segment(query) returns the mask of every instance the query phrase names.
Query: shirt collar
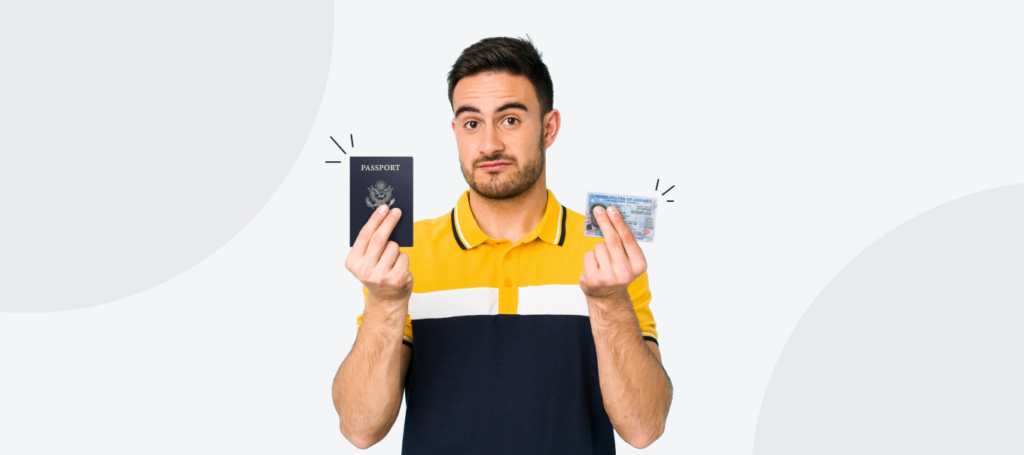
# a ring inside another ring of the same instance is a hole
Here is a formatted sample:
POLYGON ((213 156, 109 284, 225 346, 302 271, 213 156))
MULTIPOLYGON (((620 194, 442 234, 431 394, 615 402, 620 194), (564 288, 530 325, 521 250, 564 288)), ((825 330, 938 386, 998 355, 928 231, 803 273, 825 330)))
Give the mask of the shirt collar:
MULTIPOLYGON (((451 214, 453 234, 458 245, 463 249, 472 248, 490 239, 480 228, 471 210, 469 203, 470 190, 466 190, 460 196, 451 214)), ((560 204, 548 188, 546 208, 541 222, 524 237, 522 243, 526 243, 538 238, 554 245, 563 246, 565 237, 566 208, 560 204)))

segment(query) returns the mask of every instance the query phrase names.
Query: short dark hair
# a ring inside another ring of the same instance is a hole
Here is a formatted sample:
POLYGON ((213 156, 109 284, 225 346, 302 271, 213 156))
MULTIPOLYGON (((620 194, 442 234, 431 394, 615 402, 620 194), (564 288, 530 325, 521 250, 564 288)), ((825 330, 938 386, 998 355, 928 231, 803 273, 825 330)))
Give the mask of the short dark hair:
POLYGON ((494 37, 483 39, 463 50, 448 74, 448 96, 454 110, 453 95, 456 84, 463 78, 490 71, 509 74, 515 76, 525 76, 533 86, 539 102, 542 117, 553 109, 553 86, 549 72, 541 58, 541 54, 530 39, 500 37, 494 37))

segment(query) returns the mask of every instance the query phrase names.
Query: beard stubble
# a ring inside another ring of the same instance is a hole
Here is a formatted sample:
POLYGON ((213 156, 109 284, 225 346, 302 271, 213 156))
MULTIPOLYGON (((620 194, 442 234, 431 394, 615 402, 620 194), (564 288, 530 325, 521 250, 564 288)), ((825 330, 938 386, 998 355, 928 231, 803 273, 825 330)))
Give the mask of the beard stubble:
POLYGON ((546 163, 543 130, 538 145, 539 153, 534 155, 538 157, 528 162, 523 166, 519 166, 519 162, 515 157, 503 154, 480 159, 473 163, 473 169, 468 169, 460 162, 460 167, 466 181, 475 192, 488 199, 507 199, 514 198, 524 193, 531 188, 539 179, 546 163), (519 170, 503 182, 499 181, 499 175, 489 175, 488 181, 482 184, 477 182, 473 172, 478 164, 493 161, 500 161, 502 160, 510 162, 510 167, 515 167, 519 170))

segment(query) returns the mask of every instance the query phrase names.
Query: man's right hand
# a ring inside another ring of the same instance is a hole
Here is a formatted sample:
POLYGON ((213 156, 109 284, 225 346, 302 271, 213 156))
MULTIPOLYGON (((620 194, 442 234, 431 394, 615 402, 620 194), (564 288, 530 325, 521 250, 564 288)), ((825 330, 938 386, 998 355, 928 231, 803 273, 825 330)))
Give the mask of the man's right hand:
POLYGON ((361 328, 349 354, 342 363, 332 385, 333 402, 340 418, 339 427, 342 434, 357 447, 364 449, 375 444, 384 438, 396 420, 400 410, 405 382, 411 363, 412 348, 402 343, 402 334, 408 319, 408 303, 413 287, 413 277, 409 269, 409 256, 400 251, 398 243, 387 240, 401 217, 400 210, 381 206, 370 218, 361 230, 345 262, 346 268, 370 291, 365 306, 361 328))
POLYGON ((413 277, 409 269, 409 259, 407 254, 400 251, 398 242, 387 240, 402 214, 399 208, 389 209, 382 204, 374 213, 361 230, 345 261, 345 266, 369 291, 367 306, 375 306, 383 310, 402 311, 403 319, 407 309, 400 309, 401 305, 406 305, 413 289, 413 277))

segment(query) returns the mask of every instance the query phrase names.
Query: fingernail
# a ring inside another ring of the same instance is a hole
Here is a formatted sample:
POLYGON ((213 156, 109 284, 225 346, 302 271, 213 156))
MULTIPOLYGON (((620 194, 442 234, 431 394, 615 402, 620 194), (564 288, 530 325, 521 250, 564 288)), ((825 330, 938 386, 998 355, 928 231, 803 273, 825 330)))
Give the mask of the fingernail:
POLYGON ((401 209, 399 208, 394 208, 392 209, 391 210, 391 215, 397 217, 401 215, 401 209))
POLYGON ((609 215, 612 216, 617 216, 618 214, 618 212, 616 208, 614 207, 610 207, 608 210, 609 215))
POLYGON ((603 208, 598 206, 594 208, 594 213, 599 215, 604 213, 604 209, 603 208))
POLYGON ((381 205, 377 208, 377 212, 380 213, 384 213, 389 208, 385 205, 381 205))

